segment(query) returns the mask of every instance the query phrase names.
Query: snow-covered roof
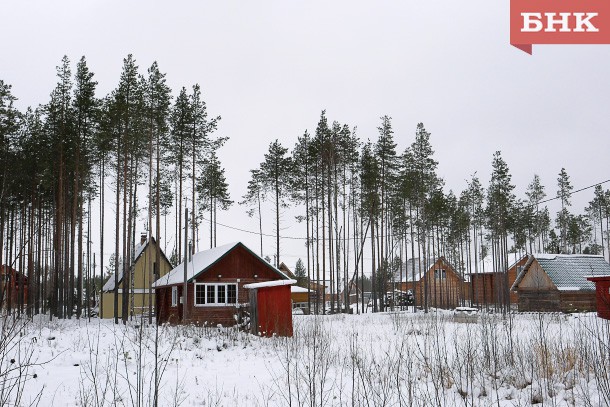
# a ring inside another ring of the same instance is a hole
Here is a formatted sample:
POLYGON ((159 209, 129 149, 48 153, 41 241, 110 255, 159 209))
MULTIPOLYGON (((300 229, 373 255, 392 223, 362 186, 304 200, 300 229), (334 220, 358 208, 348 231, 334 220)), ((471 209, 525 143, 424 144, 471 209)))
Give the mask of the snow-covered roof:
POLYGON ((516 290, 518 286, 528 271, 534 259, 537 260, 541 267, 551 280, 558 290, 563 291, 590 290, 595 290, 594 283, 586 279, 586 276, 595 275, 593 276, 610 274, 610 264, 605 260, 603 256, 574 254, 570 255, 554 254, 534 254, 530 259, 513 284, 510 290, 516 290))
POLYGON ((290 285, 294 284, 298 281, 290 279, 288 280, 276 280, 256 283, 252 283, 244 285, 243 287, 247 289, 254 289, 268 287, 272 287, 290 285))
POLYGON ((395 273, 395 277, 397 281, 404 282, 414 282, 413 274, 415 274, 415 281, 420 281, 428 270, 437 260, 433 258, 428 259, 426 263, 428 267, 426 270, 424 264, 425 260, 418 258, 413 258, 406 261, 406 263, 401 264, 400 269, 395 273), (401 270, 402 272, 402 280, 401 277, 401 270))
POLYGON ((445 258, 441 256, 441 257, 425 259, 413 258, 406 261, 406 263, 401 264, 400 268, 395 273, 395 280, 398 282, 413 282, 415 277, 415 281, 420 281, 435 263, 439 261, 455 270, 445 258), (401 270, 402 272, 402 279, 401 276, 401 270))
MULTIPOLYGON (((288 277, 282 272, 257 255, 240 242, 234 242, 199 252, 194 254, 191 259, 187 264, 187 281, 190 282, 201 273, 205 271, 232 250, 239 245, 247 249, 250 253, 268 266, 281 276, 288 280, 288 277)), ((161 287, 184 283, 184 261, 169 272, 153 283, 152 287, 161 287)))
POLYGON ((310 290, 306 288, 294 285, 291 288, 291 292, 294 293, 302 293, 313 292, 313 290, 310 290))
MULTIPOLYGON (((494 261, 493 256, 487 255, 486 257, 478 262, 477 274, 486 273, 501 272, 505 272, 505 270, 495 270, 496 265, 494 261)), ((512 253, 508 253, 508 268, 511 268, 523 258, 527 254, 516 252, 512 253)), ((471 274, 475 273, 474 267, 473 265, 471 274)))
POLYGON ((537 253, 533 256, 540 261, 540 259, 547 260, 552 260, 564 258, 567 259, 578 257, 579 258, 599 258, 603 259, 604 257, 602 255, 580 254, 561 254, 541 253, 537 253))
POLYGON ((610 278, 610 274, 597 274, 595 275, 584 275, 583 277, 588 279, 589 278, 610 278))
MULTIPOLYGON (((155 242, 154 236, 150 238, 136 245, 134 249, 133 264, 135 264, 144 251, 150 241, 155 242)), ((111 273, 110 276, 103 286, 102 289, 103 292, 113 291, 115 288, 115 284, 114 273, 111 273)), ((118 282, 121 283, 123 276, 123 267, 122 263, 119 267, 118 282)), ((169 262, 165 256, 165 255, 161 249, 161 255, 169 262)))
MULTIPOLYGON (((113 291, 115 288, 115 277, 113 272, 103 286, 102 291, 104 292, 113 291)), ((122 270, 119 270, 119 275, 118 273, 119 281, 118 279, 119 284, 121 282, 123 277, 123 273, 122 270)))

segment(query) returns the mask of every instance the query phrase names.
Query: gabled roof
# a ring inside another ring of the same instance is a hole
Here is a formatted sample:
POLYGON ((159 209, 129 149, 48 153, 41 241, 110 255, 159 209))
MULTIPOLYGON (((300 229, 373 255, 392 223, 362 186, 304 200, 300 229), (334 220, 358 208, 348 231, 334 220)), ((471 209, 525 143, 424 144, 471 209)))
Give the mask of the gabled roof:
POLYGON ((429 258, 426 262, 424 259, 414 258, 408 260, 399 267, 402 269, 402 280, 400 280, 400 269, 395 272, 395 278, 397 282, 413 282, 413 273, 415 273, 415 281, 420 281, 436 262, 441 261, 453 270, 459 278, 464 279, 456 270, 451 263, 449 263, 445 257, 441 256, 436 258, 429 258), (427 269, 423 268, 427 265, 427 269))
MULTIPOLYGON (((115 282, 114 273, 111 273, 108 279, 105 283, 102 288, 102 292, 104 292, 113 291, 115 287, 115 282)), ((118 283, 120 284, 123 278, 123 274, 122 267, 119 267, 119 272, 118 274, 119 278, 118 283)))
POLYGON ((296 277, 294 274, 288 267, 284 262, 281 262, 278 268, 281 271, 289 277, 293 279, 296 277))
POLYGON ((406 262, 400 265, 400 269, 395 273, 395 277, 397 281, 400 280, 402 269, 402 280, 399 282, 413 282, 413 273, 415 273, 415 281, 419 281, 423 278, 425 274, 429 269, 437 260, 433 258, 428 259, 426 263, 428 265, 428 269, 424 269, 425 265, 424 266, 425 260, 418 258, 413 258, 406 261, 406 262))
MULTIPOLYGON (((234 242, 196 253, 195 253, 187 264, 187 281, 191 282, 198 276, 203 273, 237 247, 242 247, 276 273, 283 279, 289 279, 289 277, 256 254, 240 242, 234 242)), ((161 287, 179 284, 184 282, 184 261, 169 272, 169 273, 155 281, 152 286, 156 288, 161 287)))
MULTIPOLYGON (((492 274, 496 272, 494 269, 495 264, 492 256, 486 256, 483 260, 479 262, 478 272, 467 273, 468 275, 481 274, 492 274)), ((525 258, 529 257, 528 254, 520 254, 515 252, 513 253, 508 253, 508 262, 509 264, 508 269, 512 268, 518 263, 525 258)), ((503 272, 506 270, 502 270, 498 272, 503 272)))
POLYGON ((559 290, 594 290, 595 286, 592 282, 587 280, 585 276, 610 274, 610 264, 606 262, 603 256, 572 254, 574 255, 548 254, 536 254, 531 256, 521 273, 518 276, 510 290, 516 290, 519 284, 523 280, 535 258, 541 267, 559 290))
POLYGON ((292 285, 291 288, 291 292, 294 293, 306 293, 313 292, 315 291, 306 288, 294 285, 292 285))
MULTIPOLYGON (((135 265, 143 253, 150 242, 156 243, 155 238, 151 236, 151 238, 146 240, 143 244, 141 243, 137 245, 134 249, 134 260, 132 264, 135 265)), ((111 273, 108 279, 102 288, 102 292, 114 291, 115 287, 115 282, 114 273, 111 273)), ((123 268, 120 264, 119 269, 118 279, 119 285, 122 281, 123 277, 123 268)), ((170 261, 167 258, 162 249, 161 251, 160 249, 161 257, 166 260, 170 267, 172 266, 170 261)))

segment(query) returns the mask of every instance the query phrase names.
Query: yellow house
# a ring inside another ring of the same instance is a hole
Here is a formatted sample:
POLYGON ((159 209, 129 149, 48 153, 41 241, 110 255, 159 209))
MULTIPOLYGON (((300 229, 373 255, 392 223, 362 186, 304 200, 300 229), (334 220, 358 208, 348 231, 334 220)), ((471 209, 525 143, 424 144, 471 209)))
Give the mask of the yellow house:
MULTIPOLYGON (((133 264, 131 268, 133 281, 128 288, 130 304, 129 305, 130 315, 135 316, 144 314, 148 315, 150 309, 154 313, 155 305, 155 293, 151 286, 154 281, 171 271, 173 267, 163 252, 161 250, 161 260, 159 270, 159 276, 154 276, 153 272, 155 264, 157 244, 153 236, 148 242, 146 235, 142 235, 140 244, 135 247, 135 254, 133 264)), ((115 277, 113 273, 105 283, 102 289, 99 314, 101 318, 114 318, 115 277)), ((122 318, 122 297, 124 280, 122 271, 119 271, 118 278, 118 317, 122 318)))

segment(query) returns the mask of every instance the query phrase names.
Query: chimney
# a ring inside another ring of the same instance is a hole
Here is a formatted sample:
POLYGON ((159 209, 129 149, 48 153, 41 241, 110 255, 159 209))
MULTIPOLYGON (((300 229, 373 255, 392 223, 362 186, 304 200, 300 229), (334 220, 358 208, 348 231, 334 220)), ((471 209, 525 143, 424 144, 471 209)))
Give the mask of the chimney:
POLYGON ((143 245, 146 243, 147 239, 147 235, 146 233, 142 233, 141 236, 141 240, 140 244, 143 245))

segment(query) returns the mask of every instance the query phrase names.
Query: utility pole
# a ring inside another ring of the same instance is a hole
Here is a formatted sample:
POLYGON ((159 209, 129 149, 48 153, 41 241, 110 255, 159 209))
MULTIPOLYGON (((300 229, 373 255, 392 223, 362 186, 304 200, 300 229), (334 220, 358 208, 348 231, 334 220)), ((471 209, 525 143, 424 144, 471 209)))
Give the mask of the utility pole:
POLYGON ((183 305, 182 303, 183 311, 183 321, 187 321, 188 308, 187 305, 188 304, 187 299, 188 284, 187 269, 189 247, 186 243, 188 240, 188 206, 185 209, 185 220, 184 233, 185 241, 184 248, 184 275, 183 298, 183 305))

